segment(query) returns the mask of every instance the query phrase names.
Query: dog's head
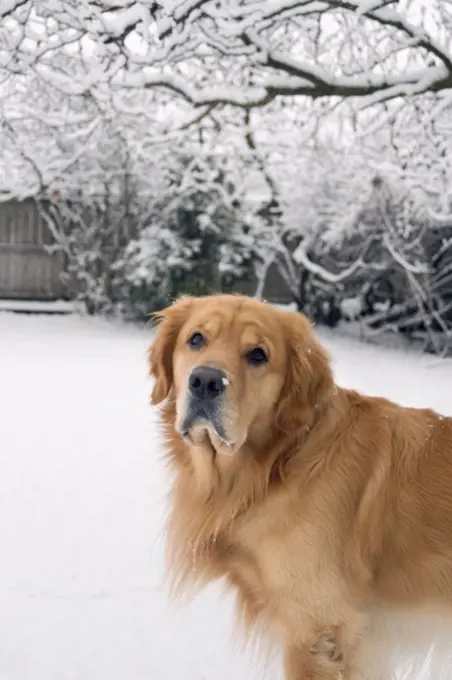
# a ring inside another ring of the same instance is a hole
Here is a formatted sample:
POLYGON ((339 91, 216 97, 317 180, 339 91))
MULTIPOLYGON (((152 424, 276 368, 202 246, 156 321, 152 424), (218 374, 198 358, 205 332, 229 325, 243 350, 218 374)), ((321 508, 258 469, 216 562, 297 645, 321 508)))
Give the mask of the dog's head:
POLYGON ((168 398, 175 401, 174 429, 190 444, 208 443, 216 453, 234 454, 246 443, 264 443, 275 430, 294 432, 302 426, 310 423, 315 408, 321 404, 333 386, 330 364, 327 354, 315 339, 309 321, 301 314, 284 311, 244 296, 228 295, 215 295, 203 297, 182 298, 158 314, 160 322, 155 340, 149 351, 150 369, 155 381, 151 401, 156 405, 168 398))

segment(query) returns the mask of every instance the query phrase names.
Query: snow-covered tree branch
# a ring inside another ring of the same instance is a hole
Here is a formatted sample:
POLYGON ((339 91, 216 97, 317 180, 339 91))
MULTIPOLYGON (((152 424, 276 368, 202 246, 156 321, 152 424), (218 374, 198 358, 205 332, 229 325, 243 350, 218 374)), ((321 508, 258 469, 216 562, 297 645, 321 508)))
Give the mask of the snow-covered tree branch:
POLYGON ((441 0, 420 0, 416 3, 385 0, 224 0, 142 0, 114 3, 101 0, 94 2, 71 2, 58 0, 7 0, 0 11, 0 66, 10 74, 31 67, 44 79, 68 91, 83 93, 111 84, 116 87, 162 88, 180 96, 194 106, 232 105, 247 108, 263 106, 281 96, 319 98, 359 98, 365 105, 428 92, 441 92, 452 88, 452 42, 450 28, 452 10, 441 0), (55 54, 64 52, 77 67, 70 70, 55 65, 55 54), (89 54, 90 68, 85 68, 89 54))

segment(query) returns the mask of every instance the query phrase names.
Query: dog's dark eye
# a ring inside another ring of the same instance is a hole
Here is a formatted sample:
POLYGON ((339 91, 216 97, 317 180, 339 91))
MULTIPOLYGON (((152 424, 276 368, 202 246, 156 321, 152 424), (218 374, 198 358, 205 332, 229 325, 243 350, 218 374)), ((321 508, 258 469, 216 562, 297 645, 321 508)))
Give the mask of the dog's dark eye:
POLYGON ((265 351, 261 347, 257 347, 248 352, 246 356, 248 363, 255 366, 264 364, 268 362, 268 357, 265 351))
POLYGON ((206 343, 204 336, 199 332, 195 332, 189 339, 187 343, 188 346, 193 349, 199 349, 203 347, 206 343))

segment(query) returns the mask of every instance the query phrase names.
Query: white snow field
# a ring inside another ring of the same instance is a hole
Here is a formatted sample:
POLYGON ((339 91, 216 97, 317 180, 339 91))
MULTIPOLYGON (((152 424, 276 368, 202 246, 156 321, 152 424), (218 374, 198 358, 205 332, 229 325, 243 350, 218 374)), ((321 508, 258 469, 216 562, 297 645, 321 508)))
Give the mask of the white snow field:
MULTIPOLYGON (((165 588, 162 543, 167 474, 162 463, 154 415, 148 405, 149 386, 144 358, 151 332, 77 317, 23 316, 3 312, 0 323, 0 680, 275 680, 280 677, 278 659, 268 662, 230 643, 233 630, 232 601, 215 585, 189 605, 176 607, 169 602, 165 588)), ((452 362, 396 351, 383 350, 322 334, 334 358, 338 381, 370 393, 386 395, 408 405, 431 405, 444 414, 452 414, 452 362)), ((399 655, 391 677, 433 679, 452 677, 452 626, 427 624, 418 640, 415 631, 405 630, 405 638, 419 654, 410 656, 399 655)), ((400 631, 386 633, 396 647, 400 631)), ((380 658, 390 658, 386 650, 380 658)))

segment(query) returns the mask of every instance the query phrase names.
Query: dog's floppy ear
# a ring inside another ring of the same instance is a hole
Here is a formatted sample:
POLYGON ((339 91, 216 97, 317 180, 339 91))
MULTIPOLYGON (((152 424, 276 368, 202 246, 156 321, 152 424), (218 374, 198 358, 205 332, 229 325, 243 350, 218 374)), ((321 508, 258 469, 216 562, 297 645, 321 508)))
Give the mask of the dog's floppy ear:
POLYGON ((173 354, 178 335, 187 317, 194 300, 188 297, 183 297, 162 311, 155 314, 154 317, 158 323, 157 336, 148 351, 148 356, 150 373, 156 380, 151 395, 151 404, 156 405, 162 402, 169 394, 173 381, 173 354))
POLYGON ((315 338, 311 324, 305 316, 299 313, 291 312, 283 312, 283 329, 285 336, 288 356, 285 382, 282 390, 280 403, 277 412, 277 421, 280 428, 288 432, 302 424, 311 424, 315 408, 321 405, 324 400, 334 387, 334 383, 329 356, 326 351, 315 338))

